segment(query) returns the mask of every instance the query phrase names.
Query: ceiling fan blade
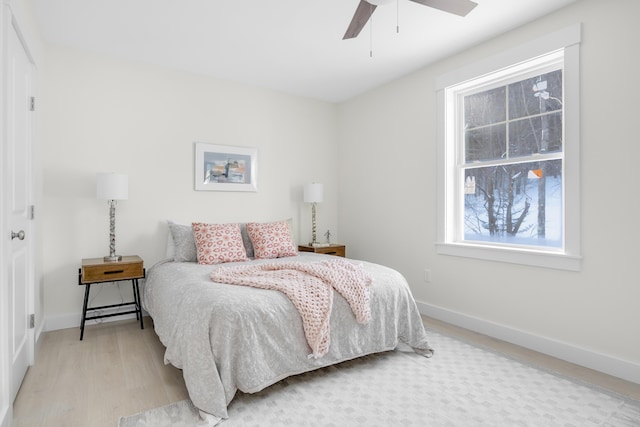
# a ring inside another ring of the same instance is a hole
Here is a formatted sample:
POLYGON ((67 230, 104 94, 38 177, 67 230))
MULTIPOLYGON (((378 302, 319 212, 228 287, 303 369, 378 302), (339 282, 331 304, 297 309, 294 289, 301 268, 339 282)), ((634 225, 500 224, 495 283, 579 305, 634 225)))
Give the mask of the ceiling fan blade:
POLYGON ((364 0, 360 0, 360 1, 350 24, 343 38, 343 40, 357 37, 370 18, 377 6, 369 3, 364 0))
POLYGON ((427 6, 464 17, 476 7, 478 3, 468 0, 411 0, 411 1, 427 6))

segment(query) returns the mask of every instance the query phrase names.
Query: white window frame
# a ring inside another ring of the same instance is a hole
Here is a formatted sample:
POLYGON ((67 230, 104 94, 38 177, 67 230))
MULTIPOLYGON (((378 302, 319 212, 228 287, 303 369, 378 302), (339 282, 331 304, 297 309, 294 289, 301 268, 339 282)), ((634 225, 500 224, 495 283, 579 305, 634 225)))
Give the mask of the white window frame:
POLYGON ((580 184, 579 180, 580 104, 579 96, 581 24, 575 24, 515 48, 441 76, 437 81, 438 125, 437 133, 438 147, 438 181, 437 185, 438 211, 437 221, 438 231, 437 252, 441 254, 576 271, 581 269, 580 240, 580 184), (531 59, 559 51, 564 53, 564 91, 563 95, 564 121, 563 224, 564 243, 563 248, 541 248, 519 247, 463 241, 461 237, 462 220, 457 218, 457 193, 459 182, 457 163, 455 118, 456 112, 452 103, 447 101, 447 89, 473 79, 501 73, 531 59))

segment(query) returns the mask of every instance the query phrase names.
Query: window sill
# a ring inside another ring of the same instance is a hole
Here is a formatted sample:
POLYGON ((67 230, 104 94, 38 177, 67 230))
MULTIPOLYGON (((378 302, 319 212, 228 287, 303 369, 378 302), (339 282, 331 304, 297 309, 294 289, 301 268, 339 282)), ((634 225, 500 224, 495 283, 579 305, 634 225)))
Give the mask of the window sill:
POLYGON ((510 263, 572 271, 581 271, 581 265, 582 257, 560 253, 551 253, 532 250, 513 248, 503 248, 457 243, 436 243, 436 249, 438 254, 455 256, 510 263))

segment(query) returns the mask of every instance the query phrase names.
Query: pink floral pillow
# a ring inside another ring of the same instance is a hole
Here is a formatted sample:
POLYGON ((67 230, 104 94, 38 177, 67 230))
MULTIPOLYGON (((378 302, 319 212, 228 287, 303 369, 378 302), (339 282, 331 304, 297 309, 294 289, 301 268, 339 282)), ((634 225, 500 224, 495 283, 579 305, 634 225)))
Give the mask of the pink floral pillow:
POLYGON ((238 261, 244 261, 248 260, 242 238, 239 224, 220 224, 192 223, 192 228, 197 250, 197 258, 198 264, 215 264, 238 261))
POLYGON ((267 259, 292 256, 297 256, 297 250, 292 238, 288 223, 284 221, 269 223, 246 223, 246 229, 254 248, 254 254, 256 259, 267 259))

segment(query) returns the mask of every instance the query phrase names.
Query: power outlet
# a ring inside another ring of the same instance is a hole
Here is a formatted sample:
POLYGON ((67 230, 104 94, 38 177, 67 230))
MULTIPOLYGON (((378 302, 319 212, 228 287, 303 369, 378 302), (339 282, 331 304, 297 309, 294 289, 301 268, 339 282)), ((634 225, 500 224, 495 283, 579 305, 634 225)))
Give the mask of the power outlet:
POLYGON ((427 269, 425 269, 424 272, 424 280, 426 283, 430 283, 431 281, 431 270, 427 269))

